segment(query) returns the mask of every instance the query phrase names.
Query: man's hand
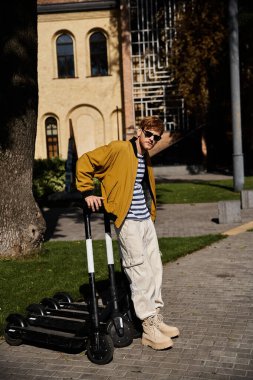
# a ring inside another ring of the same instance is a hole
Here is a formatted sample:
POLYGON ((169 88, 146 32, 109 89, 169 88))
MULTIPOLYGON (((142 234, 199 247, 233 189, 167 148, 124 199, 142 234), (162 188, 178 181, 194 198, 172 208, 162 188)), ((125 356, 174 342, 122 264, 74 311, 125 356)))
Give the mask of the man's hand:
POLYGON ((99 210, 99 209, 102 205, 102 200, 105 198, 99 196, 91 195, 86 197, 85 200, 89 208, 94 212, 99 210))

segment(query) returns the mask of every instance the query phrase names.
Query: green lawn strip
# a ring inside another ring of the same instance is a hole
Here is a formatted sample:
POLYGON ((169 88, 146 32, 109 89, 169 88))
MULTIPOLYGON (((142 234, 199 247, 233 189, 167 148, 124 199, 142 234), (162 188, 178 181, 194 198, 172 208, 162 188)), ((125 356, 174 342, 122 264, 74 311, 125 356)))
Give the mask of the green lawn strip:
MULTIPOLYGON (((217 202, 221 200, 240 200, 240 192, 234 192, 233 187, 233 179, 228 180, 210 181, 193 180, 189 181, 183 181, 162 183, 158 183, 156 187, 157 189, 157 199, 158 203, 168 204, 191 203, 200 203, 217 202)), ((245 177, 245 182, 244 189, 246 190, 253 189, 253 177, 245 177)))
MULTIPOLYGON (((84 284, 88 284, 87 264, 86 255, 85 242, 81 241, 73 242, 48 242, 43 245, 43 249, 41 254, 26 259, 8 260, 0 260, 0 336, 2 335, 6 317, 11 313, 19 313, 24 314, 27 306, 32 303, 39 303, 43 297, 52 297, 56 291, 65 291, 71 294, 76 300, 80 299, 79 287, 84 284)), ((195 237, 165 238, 159 239, 163 263, 174 260, 181 256, 185 255, 212 243, 222 238, 222 235, 207 235, 205 236, 195 237)), ((94 250, 96 281, 98 284, 108 278, 105 245, 104 241, 94 241, 94 250)), ((115 262, 115 270, 120 273, 120 266, 119 257, 117 253, 117 244, 114 240, 115 262)))
POLYGON ((165 238, 159 238, 159 244, 160 250, 162 254, 162 258, 163 264, 174 261, 180 257, 184 256, 205 247, 214 243, 219 240, 224 238, 224 235, 204 235, 202 236, 185 237, 165 238))

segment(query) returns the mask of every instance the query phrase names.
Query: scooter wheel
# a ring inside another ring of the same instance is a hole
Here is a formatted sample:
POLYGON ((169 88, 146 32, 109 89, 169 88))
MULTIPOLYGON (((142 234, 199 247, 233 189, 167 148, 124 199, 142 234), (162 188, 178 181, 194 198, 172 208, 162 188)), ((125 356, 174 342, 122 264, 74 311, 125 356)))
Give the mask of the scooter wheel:
POLYGON ((113 319, 112 319, 108 321, 107 326, 107 332, 110 336, 112 339, 114 346, 115 347, 120 348, 128 346, 133 342, 133 331, 131 322, 125 319, 123 319, 123 324, 124 332, 122 336, 119 335, 115 326, 113 319))
POLYGON ((59 302, 73 303, 72 302, 74 301, 71 295, 65 292, 59 292, 55 294, 54 293, 53 299, 55 299, 59 302))
POLYGON ((29 305, 26 309, 26 312, 27 310, 29 316, 32 315, 40 316, 44 316, 46 313, 45 307, 43 305, 39 304, 33 304, 29 305))
POLYGON ((113 358, 114 347, 113 342, 110 336, 103 334, 99 334, 98 337, 98 345, 93 342, 94 339, 89 338, 87 342, 87 356, 91 362, 101 365, 106 364, 108 364, 113 358))
POLYGON ((4 335, 5 341, 11 346, 18 346, 22 344, 22 340, 19 335, 15 328, 14 327, 11 323, 8 323, 5 328, 4 335))
POLYGON ((50 308, 56 310, 60 309, 60 305, 58 301, 56 299, 50 298, 43 298, 40 302, 45 308, 49 308, 50 310, 50 308))
POLYGON ((14 346, 18 346, 22 344, 23 342, 21 335, 19 331, 19 327, 25 327, 26 323, 24 319, 21 315, 17 314, 11 314, 7 319, 8 324, 7 322, 5 329, 4 330, 4 336, 5 340, 9 345, 14 346))

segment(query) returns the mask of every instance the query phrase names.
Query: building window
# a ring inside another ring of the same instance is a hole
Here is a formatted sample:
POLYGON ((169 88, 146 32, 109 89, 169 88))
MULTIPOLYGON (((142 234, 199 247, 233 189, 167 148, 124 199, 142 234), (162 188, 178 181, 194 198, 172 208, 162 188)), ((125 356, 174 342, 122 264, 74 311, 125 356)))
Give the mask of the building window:
POLYGON ((74 57, 73 50, 73 42, 72 37, 67 34, 63 34, 58 37, 56 42, 57 52, 58 73, 58 77, 61 78, 71 78, 75 77, 74 57))
POLYGON ((56 119, 52 117, 48 117, 45 122, 46 134, 47 158, 59 157, 58 136, 57 125, 57 121, 56 119))
POLYGON ((90 52, 91 72, 91 76, 104 76, 108 75, 108 69, 107 48, 107 40, 103 33, 99 32, 96 32, 91 35, 89 40, 90 48, 90 52))

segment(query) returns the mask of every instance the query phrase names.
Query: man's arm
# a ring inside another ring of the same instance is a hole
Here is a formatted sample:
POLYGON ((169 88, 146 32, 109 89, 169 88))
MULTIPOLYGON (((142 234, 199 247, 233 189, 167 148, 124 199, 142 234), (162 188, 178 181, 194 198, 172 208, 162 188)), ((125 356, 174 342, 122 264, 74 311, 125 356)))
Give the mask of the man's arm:
POLYGON ((88 207, 95 211, 99 209, 102 205, 102 200, 105 198, 97 196, 93 194, 94 189, 94 185, 93 178, 95 177, 102 181, 105 174, 111 163, 112 153, 112 148, 111 144, 104 146, 100 147, 92 151, 86 153, 79 158, 77 162, 76 169, 76 186, 78 190, 82 193, 84 198, 87 203, 88 207))

